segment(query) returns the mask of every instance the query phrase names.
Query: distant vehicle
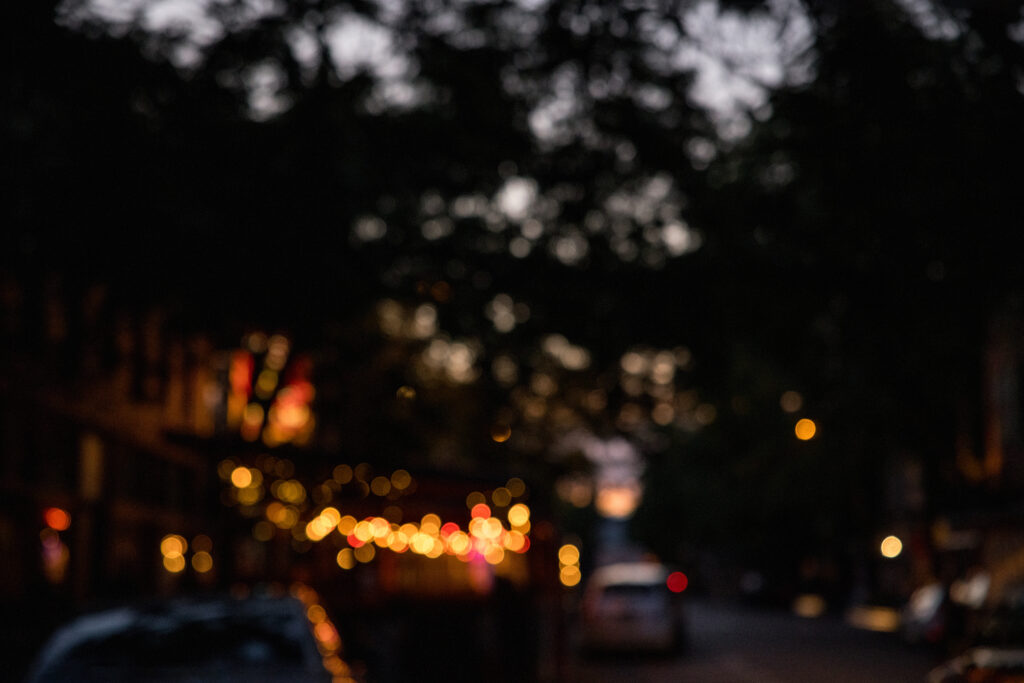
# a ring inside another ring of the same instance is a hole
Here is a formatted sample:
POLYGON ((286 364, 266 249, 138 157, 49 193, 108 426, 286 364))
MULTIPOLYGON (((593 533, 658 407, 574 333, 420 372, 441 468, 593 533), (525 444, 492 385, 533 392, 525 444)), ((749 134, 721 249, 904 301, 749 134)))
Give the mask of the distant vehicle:
POLYGON ((900 633, 906 642, 935 644, 940 643, 946 635, 946 615, 947 593, 944 586, 936 581, 921 586, 915 590, 901 612, 900 633))
POLYGON ((26 683, 92 683, 100 681, 170 683, 216 682, 225 683, 330 682, 301 601, 290 597, 268 597, 238 598, 177 599, 100 611, 81 616, 58 630, 40 652, 26 683))
POLYGON ((932 671, 928 677, 928 683, 1024 683, 1024 586, 1017 586, 1006 591, 1000 602, 984 616, 973 637, 973 646, 932 671))
POLYGON ((605 651, 654 651, 667 652, 681 648, 685 640, 682 609, 677 594, 669 589, 670 572, 664 565, 647 562, 610 564, 595 570, 589 580, 582 600, 582 648, 589 653, 595 654, 605 651))
POLYGON ((1024 680, 1024 649, 1016 649, 978 647, 970 649, 930 672, 927 679, 928 683, 1019 683, 1024 680))

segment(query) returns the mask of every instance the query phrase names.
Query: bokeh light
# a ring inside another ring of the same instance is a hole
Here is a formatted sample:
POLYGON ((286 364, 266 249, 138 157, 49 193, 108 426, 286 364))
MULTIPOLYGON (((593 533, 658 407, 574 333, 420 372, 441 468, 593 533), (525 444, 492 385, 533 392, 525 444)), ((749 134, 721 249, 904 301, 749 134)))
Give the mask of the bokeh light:
POLYGON ((491 439, 497 443, 502 443, 508 440, 511 436, 511 427, 506 424, 494 424, 491 429, 491 439))
POLYGON ((512 496, 509 490, 504 487, 498 487, 492 494, 491 499, 495 506, 500 507, 504 507, 510 504, 512 496))
POLYGON ((578 563, 580 558, 580 552, 577 546, 570 544, 565 544, 559 548, 558 555, 559 562, 563 565, 574 565, 578 563))
POLYGON ((351 467, 345 463, 334 468, 333 475, 334 480, 340 484, 346 484, 352 481, 353 475, 353 471, 351 467))
POLYGON ((356 561, 363 563, 367 563, 373 560, 376 554, 375 546, 371 544, 367 544, 353 550, 356 561))
POLYGON ((780 406, 785 412, 792 413, 797 412, 803 407, 803 398, 799 392, 792 390, 788 390, 783 393, 780 398, 780 406))
POLYGON ((253 476, 251 471, 247 468, 243 466, 238 466, 230 473, 230 479, 233 485, 239 489, 243 489, 249 486, 253 483, 253 476))
POLYGON ((641 492, 637 484, 622 486, 604 486, 598 492, 595 504, 597 510, 602 516, 615 519, 622 519, 630 517, 635 511, 639 504, 641 496, 641 492))
POLYGON ((175 573, 180 573, 185 569, 186 565, 185 559, 182 555, 178 554, 176 555, 165 555, 163 559, 163 565, 168 572, 175 573))
POLYGON ((337 553, 336 560, 337 564, 343 569, 349 570, 355 566, 356 562, 354 552, 352 548, 345 548, 337 553))
POLYGON ((903 547, 903 543, 898 537, 890 535, 881 542, 880 551, 883 556, 887 558, 895 558, 901 554, 903 547))
POLYGON ((376 495, 380 497, 386 496, 390 493, 392 486, 390 478, 383 476, 377 476, 372 481, 370 485, 371 491, 376 495))
POLYGON ((160 549, 162 555, 166 558, 183 556, 188 547, 187 541, 182 536, 175 534, 168 534, 161 540, 160 549))
POLYGON ((817 429, 815 422, 806 418, 802 418, 796 424, 794 430, 798 439, 805 441, 809 440, 815 436, 817 429))
POLYGON ((565 587, 573 587, 580 583, 582 576, 580 570, 577 566, 571 565, 560 568, 559 580, 565 587))
POLYGON ((508 512, 508 519, 510 524, 517 527, 525 525, 529 521, 530 515, 530 510, 525 504, 519 503, 511 507, 508 512))
POLYGON ((213 559, 209 552, 203 551, 199 551, 194 554, 191 561, 192 566, 195 571, 199 573, 205 573, 211 571, 213 567, 213 559))
POLYGON ((57 507, 50 507, 45 510, 43 514, 44 521, 48 527, 56 531, 64 531, 68 529, 71 522, 71 518, 69 513, 61 508, 57 507))
POLYGON ((669 574, 666 580, 666 584, 669 590, 674 593, 680 593, 686 590, 688 583, 688 577, 683 572, 677 571, 669 574))
POLYGON ((392 473, 390 481, 393 488, 399 491, 405 490, 412 483, 412 478, 409 472, 403 469, 399 469, 392 473))

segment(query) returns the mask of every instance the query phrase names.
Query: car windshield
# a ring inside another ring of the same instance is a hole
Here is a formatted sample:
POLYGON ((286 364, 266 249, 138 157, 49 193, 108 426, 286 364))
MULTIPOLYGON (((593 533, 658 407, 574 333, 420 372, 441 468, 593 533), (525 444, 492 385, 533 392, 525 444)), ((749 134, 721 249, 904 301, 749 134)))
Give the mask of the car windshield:
POLYGON ((661 593, 660 586, 641 584, 611 584, 604 589, 604 595, 611 597, 641 598, 655 596, 661 593))

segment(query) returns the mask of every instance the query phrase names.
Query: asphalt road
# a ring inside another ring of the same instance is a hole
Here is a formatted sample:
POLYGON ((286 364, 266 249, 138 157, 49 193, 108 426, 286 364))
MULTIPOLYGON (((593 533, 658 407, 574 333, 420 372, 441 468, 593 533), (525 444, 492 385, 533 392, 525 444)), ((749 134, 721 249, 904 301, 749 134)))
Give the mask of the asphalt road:
POLYGON ((934 653, 904 645, 894 634, 868 632, 850 627, 837 616, 807 619, 780 612, 758 611, 704 602, 693 602, 687 606, 690 647, 683 654, 663 657, 641 656, 606 656, 585 659, 572 647, 563 679, 571 683, 692 681, 703 683, 887 683, 920 683, 937 661, 934 653))

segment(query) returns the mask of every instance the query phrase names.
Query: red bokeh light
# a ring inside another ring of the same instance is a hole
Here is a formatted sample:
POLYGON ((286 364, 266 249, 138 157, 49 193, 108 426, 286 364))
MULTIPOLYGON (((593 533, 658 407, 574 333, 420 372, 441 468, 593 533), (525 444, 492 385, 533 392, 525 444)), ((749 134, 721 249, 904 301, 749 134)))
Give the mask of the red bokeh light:
POLYGON ((69 528, 71 519, 69 513, 62 509, 56 507, 46 508, 43 514, 43 519, 47 526, 56 531, 63 531, 69 528))
POLYGON ((681 593, 688 587, 688 577, 682 572, 677 571, 672 573, 667 577, 666 584, 669 590, 675 593, 681 593))

